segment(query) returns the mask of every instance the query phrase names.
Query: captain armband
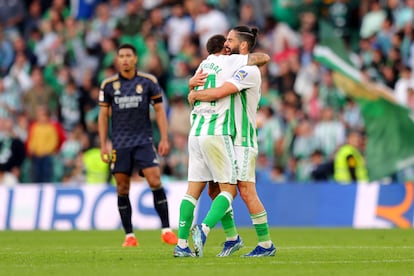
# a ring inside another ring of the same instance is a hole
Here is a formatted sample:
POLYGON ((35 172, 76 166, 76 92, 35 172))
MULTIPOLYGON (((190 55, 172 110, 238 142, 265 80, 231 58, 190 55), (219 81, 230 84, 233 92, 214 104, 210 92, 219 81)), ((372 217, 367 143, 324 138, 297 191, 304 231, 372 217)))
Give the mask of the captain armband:
POLYGON ((162 103, 163 101, 162 97, 159 97, 152 99, 152 104, 162 103))

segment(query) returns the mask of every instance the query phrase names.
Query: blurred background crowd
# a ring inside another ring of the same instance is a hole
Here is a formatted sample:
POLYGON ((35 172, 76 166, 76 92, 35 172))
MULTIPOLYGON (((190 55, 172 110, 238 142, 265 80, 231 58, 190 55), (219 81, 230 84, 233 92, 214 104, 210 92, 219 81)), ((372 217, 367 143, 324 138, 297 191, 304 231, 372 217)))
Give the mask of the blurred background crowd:
MULTIPOLYGON (((172 151, 161 163, 164 177, 176 180, 187 180, 187 137, 190 126, 189 118, 190 108, 187 103, 188 80, 194 73, 201 60, 206 57, 205 44, 210 35, 225 34, 232 27, 239 25, 257 26, 261 33, 255 50, 269 53, 272 62, 262 67, 262 96, 258 113, 259 154, 257 162, 257 179, 275 183, 322 181, 333 179, 333 161, 339 147, 349 142, 363 152, 364 142, 364 124, 358 104, 335 86, 331 72, 315 61, 312 52, 318 41, 318 20, 323 19, 331 24, 350 50, 352 60, 367 78, 390 87, 399 103, 414 109, 414 90, 412 68, 414 64, 413 46, 414 0, 149 0, 0 0, 0 182, 39 183, 62 183, 70 185, 109 182, 110 178, 108 165, 101 162, 97 127, 99 86, 102 80, 116 73, 114 62, 117 46, 127 42, 136 46, 139 58, 138 69, 155 75, 165 91, 172 151)), ((155 137, 157 141, 157 131, 154 126, 155 137)))

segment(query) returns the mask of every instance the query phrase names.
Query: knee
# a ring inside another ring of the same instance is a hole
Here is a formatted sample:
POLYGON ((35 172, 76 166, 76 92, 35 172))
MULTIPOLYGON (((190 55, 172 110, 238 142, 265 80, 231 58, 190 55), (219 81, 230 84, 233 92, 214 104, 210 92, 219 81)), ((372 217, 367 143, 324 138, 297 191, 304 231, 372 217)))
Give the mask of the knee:
POLYGON ((242 186, 243 187, 239 187, 240 196, 244 202, 248 202, 252 200, 256 197, 256 195, 255 191, 252 191, 246 187, 242 186))
POLYGON ((117 186, 117 191, 118 195, 124 195, 129 194, 130 187, 129 183, 118 183, 117 186))
POLYGON ((237 194, 237 189, 235 188, 233 189, 232 189, 226 192, 230 193, 234 200, 236 198, 237 194))
POLYGON ((162 186, 161 181, 159 176, 152 176, 154 175, 147 177, 146 179, 151 189, 157 189, 161 187, 162 186))
POLYGON ((213 185, 210 184, 208 189, 208 193, 211 199, 212 199, 216 198, 219 193, 220 193, 220 189, 218 185, 213 184, 213 185))

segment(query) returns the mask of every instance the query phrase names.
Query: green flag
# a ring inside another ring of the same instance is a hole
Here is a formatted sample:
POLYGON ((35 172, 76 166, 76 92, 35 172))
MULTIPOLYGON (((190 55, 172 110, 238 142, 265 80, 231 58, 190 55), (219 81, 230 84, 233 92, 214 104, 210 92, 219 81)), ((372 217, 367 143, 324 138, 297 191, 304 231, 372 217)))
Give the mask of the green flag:
POLYGON ((326 22, 319 22, 319 43, 314 50, 314 55, 316 60, 334 72, 334 78, 336 85, 340 88, 348 95, 355 99, 361 108, 361 112, 365 122, 367 141, 365 151, 366 162, 370 181, 374 181, 390 175, 400 170, 408 167, 414 165, 414 142, 411 140, 414 135, 414 116, 409 109, 397 104, 389 88, 365 81, 362 78, 361 72, 353 66, 349 59, 347 50, 342 40, 336 36, 332 28, 326 22))

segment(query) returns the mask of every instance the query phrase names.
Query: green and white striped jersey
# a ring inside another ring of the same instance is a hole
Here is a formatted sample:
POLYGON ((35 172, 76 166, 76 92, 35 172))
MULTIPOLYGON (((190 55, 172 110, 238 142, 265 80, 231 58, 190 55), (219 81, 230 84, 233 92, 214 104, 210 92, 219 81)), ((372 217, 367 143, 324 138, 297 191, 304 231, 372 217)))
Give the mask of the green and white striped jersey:
POLYGON ((237 146, 250 147, 257 148, 257 127, 256 123, 258 106, 261 95, 261 76, 260 71, 257 66, 244 66, 236 71, 231 79, 226 81, 233 83, 238 89, 239 93, 235 94, 234 105, 235 103, 234 114, 235 118, 236 134, 234 138, 234 145, 237 146))
MULTIPOLYGON (((191 127, 189 135, 192 136, 199 136, 208 135, 213 136, 230 135, 234 135, 235 130, 234 119, 234 114, 233 110, 234 106, 234 95, 231 95, 218 100, 210 102, 205 102, 195 101, 191 116, 191 127)), ((208 73, 207 79, 203 87, 196 87, 196 91, 209 88, 214 88, 219 87, 234 74, 237 69, 247 64, 248 56, 246 55, 209 55, 206 59, 202 61, 198 69, 208 73)))

